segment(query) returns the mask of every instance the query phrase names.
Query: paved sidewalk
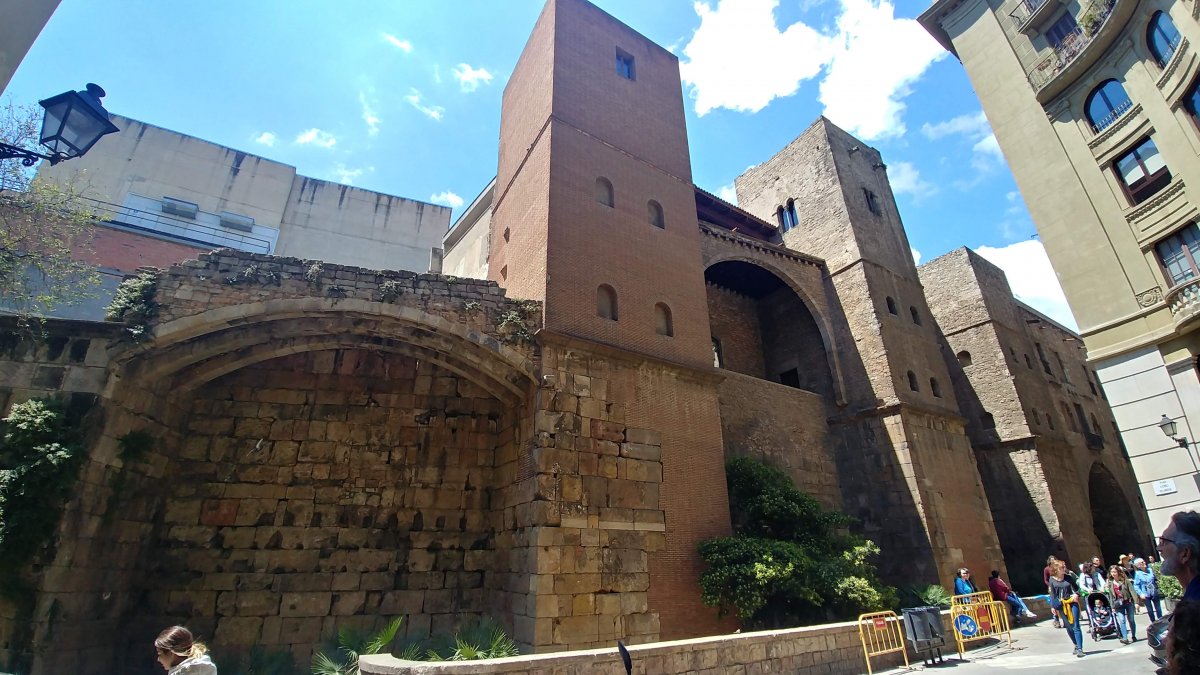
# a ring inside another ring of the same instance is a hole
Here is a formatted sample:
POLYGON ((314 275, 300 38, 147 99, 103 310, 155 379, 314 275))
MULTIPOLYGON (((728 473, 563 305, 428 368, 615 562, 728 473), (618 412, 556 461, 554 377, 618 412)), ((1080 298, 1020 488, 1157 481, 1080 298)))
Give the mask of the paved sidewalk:
MULTIPOLYGON (((1154 672, 1154 666, 1149 660, 1150 650, 1144 638, 1146 627, 1149 623, 1144 613, 1137 616, 1138 642, 1123 646, 1115 636, 1093 642, 1084 625, 1084 658, 1072 656, 1072 644, 1065 630, 1055 628, 1049 619, 1013 630, 1013 647, 1009 648, 1005 640, 997 644, 968 651, 964 661, 960 661, 951 640, 948 649, 944 650, 945 664, 924 667, 919 661, 913 662, 913 670, 934 673, 941 671, 951 672, 955 675, 1000 675, 1006 671, 1043 670, 1056 674, 1095 674, 1101 672, 1119 673, 1123 675, 1149 674, 1154 672)), ((908 672, 901 668, 882 672, 892 674, 908 672)))

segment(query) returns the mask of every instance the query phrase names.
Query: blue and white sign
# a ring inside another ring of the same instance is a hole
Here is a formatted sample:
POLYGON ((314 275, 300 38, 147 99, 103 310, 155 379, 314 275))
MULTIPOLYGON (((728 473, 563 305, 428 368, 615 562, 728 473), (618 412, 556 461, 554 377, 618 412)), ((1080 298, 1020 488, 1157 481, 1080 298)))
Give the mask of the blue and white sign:
POLYGON ((965 638, 973 637, 977 633, 978 629, 976 621, 970 616, 963 614, 955 618, 954 623, 955 629, 965 638))

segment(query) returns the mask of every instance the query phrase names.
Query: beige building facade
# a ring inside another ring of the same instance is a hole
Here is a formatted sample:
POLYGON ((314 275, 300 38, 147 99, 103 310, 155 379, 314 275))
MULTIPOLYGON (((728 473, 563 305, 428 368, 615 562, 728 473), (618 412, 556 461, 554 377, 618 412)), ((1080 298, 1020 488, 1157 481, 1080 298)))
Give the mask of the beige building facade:
POLYGON ((23 58, 59 4, 59 0, 0 0, 0 50, 0 94, 4 91, 23 58))
MULTIPOLYGON (((125 248, 144 248, 144 238, 181 244, 202 251, 224 248, 355 265, 375 269, 438 270, 442 235, 449 228, 451 208, 303 176, 292 166, 115 114, 112 121, 120 128, 84 156, 56 166, 40 165, 38 177, 62 182, 75 180, 103 220, 107 236, 131 240, 125 248)), ((117 244, 102 246, 110 259, 96 260, 100 265, 128 271, 133 265, 117 244)), ((135 262, 163 267, 195 255, 178 256, 173 250, 166 259, 135 262)))
MULTIPOLYGON (((1090 364, 1099 377, 1138 478, 1141 493, 1155 530, 1162 530, 1172 512, 1200 507, 1197 448, 1191 443, 1200 431, 1200 382, 1197 377, 1200 294, 1200 233, 1197 229, 1200 137, 1197 117, 1200 29, 1200 5, 1161 0, 1138 3, 1131 0, 938 0, 919 18, 923 25, 963 63, 1025 200, 1081 330, 1090 364), (1176 438, 1167 437, 1157 425, 1164 415, 1178 423, 1176 438)), ((1090 433, 1108 434, 1102 425, 1090 433)))

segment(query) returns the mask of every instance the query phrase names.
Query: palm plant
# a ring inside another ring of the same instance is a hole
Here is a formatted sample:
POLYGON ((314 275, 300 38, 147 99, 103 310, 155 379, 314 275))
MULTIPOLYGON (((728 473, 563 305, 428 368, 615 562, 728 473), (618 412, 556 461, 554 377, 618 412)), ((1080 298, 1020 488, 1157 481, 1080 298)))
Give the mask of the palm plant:
POLYGON ((336 652, 333 657, 323 651, 314 653, 311 670, 314 675, 360 675, 359 660, 360 655, 378 654, 386 650, 394 641, 403 621, 403 617, 397 617, 382 629, 373 635, 367 635, 348 627, 339 630, 337 638, 337 651, 345 656, 338 658, 336 652))

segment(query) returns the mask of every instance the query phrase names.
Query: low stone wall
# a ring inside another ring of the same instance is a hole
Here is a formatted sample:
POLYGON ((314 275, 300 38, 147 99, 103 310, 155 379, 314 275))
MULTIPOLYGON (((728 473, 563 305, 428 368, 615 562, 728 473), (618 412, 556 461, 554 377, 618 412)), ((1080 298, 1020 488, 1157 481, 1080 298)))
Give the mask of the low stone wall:
MULTIPOLYGON (((646 644, 628 647, 634 663, 634 672, 670 675, 699 672, 714 675, 745 675, 762 673, 815 674, 865 673, 865 662, 856 621, 776 631, 766 631, 646 644)), ((531 655, 483 662, 447 662, 429 663, 405 661, 386 655, 364 656, 358 662, 363 675, 588 675, 595 673, 620 673, 623 669, 617 649, 602 649, 531 655)), ((897 653, 871 659, 874 671, 902 665, 903 659, 897 653)), ((1050 616, 1045 597, 1026 598, 1027 605, 1041 620, 1050 616)), ((945 657, 955 652, 948 610, 942 613, 947 645, 942 651, 945 657)), ((909 661, 919 663, 921 659, 910 650, 909 661)), ((976 646, 989 643, 981 640, 976 646)))

